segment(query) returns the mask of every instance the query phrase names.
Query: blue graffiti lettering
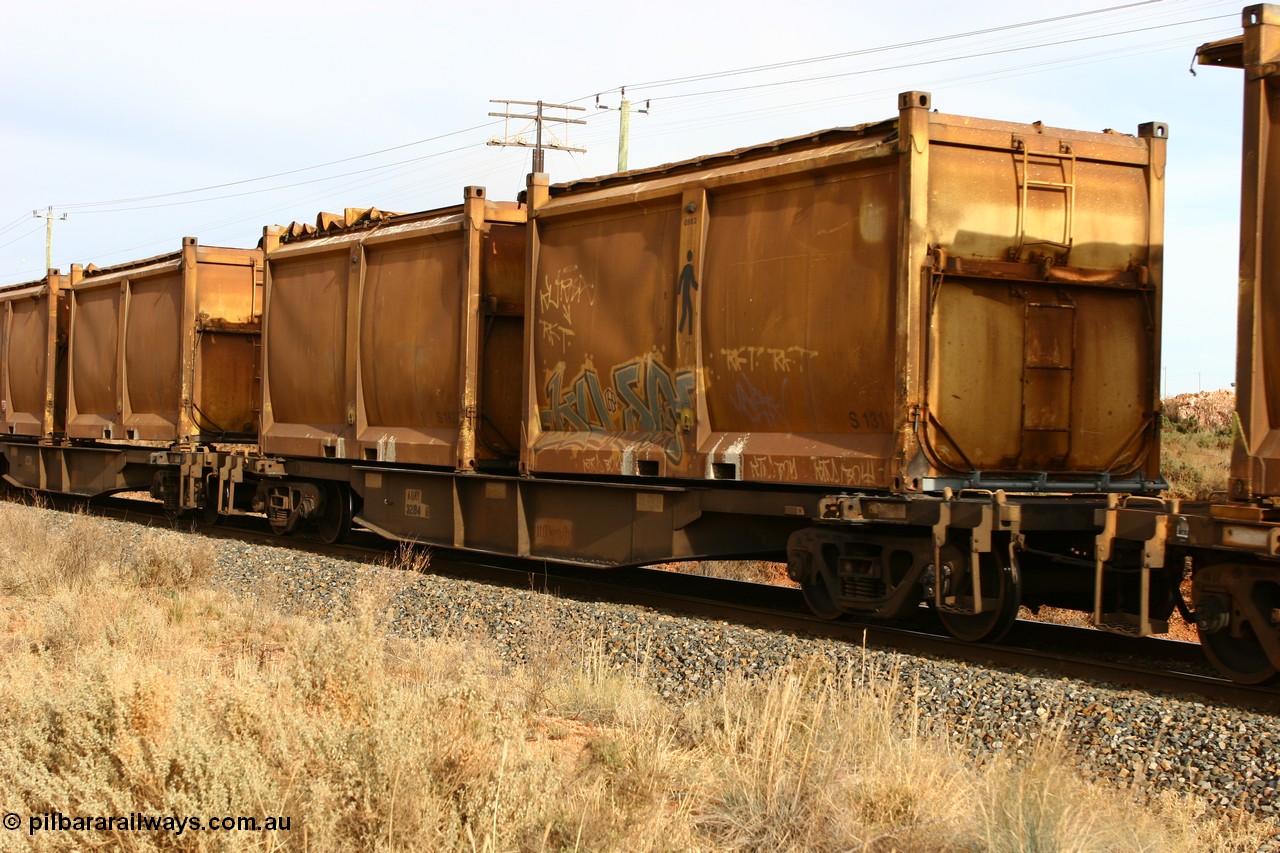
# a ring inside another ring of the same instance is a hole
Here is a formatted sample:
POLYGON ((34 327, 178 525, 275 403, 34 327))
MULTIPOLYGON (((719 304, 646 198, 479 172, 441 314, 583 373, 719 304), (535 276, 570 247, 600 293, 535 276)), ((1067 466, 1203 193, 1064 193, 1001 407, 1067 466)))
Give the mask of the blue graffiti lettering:
POLYGON ((683 456, 680 429, 682 412, 692 412, 694 377, 692 370, 674 372, 651 354, 615 366, 611 371, 612 387, 603 387, 593 366, 586 367, 572 383, 572 390, 565 390, 564 364, 556 366, 545 387, 547 406, 540 413, 541 424, 545 430, 593 434, 620 432, 649 434, 649 440, 661 445, 670 462, 678 464, 683 456))
POLYGON ((782 418, 782 409, 778 402, 771 396, 762 391, 753 384, 745 373, 739 373, 733 391, 729 399, 730 404, 741 414, 756 424, 772 427, 782 418))

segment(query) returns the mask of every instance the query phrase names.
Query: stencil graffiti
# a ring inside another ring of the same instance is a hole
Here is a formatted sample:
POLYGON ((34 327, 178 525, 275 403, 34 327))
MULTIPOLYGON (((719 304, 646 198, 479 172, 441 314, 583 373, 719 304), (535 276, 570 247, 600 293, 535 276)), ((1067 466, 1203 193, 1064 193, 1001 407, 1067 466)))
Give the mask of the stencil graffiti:
POLYGON ((686 251, 686 262, 679 276, 677 284, 677 294, 681 299, 681 308, 678 329, 679 334, 685 331, 686 320, 688 321, 689 333, 692 334, 694 329, 693 310, 693 292, 699 288, 693 265, 693 251, 686 251))
POLYGON ((565 381, 565 364, 561 363, 550 373, 544 388, 547 404, 540 412, 541 425, 546 431, 582 433, 584 438, 605 433, 646 433, 651 441, 660 444, 669 460, 678 464, 683 454, 679 431, 681 412, 692 408, 694 377, 692 370, 673 371, 650 353, 614 366, 604 381, 590 361, 573 380, 565 381))

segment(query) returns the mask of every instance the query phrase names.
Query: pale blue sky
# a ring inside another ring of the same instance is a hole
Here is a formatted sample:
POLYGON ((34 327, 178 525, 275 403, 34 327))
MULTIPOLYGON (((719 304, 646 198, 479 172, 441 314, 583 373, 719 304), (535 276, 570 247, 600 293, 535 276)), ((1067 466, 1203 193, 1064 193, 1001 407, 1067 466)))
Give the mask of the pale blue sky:
POLYGON ((652 99, 650 114, 632 118, 631 167, 641 167, 835 126, 891 117, 899 90, 928 89, 940 111, 1085 129, 1133 132, 1141 121, 1169 122, 1164 363, 1170 392, 1226 387, 1232 381, 1240 134, 1241 73, 1222 69, 1187 70, 1198 43, 1239 33, 1241 3, 1218 0, 1161 0, 1070 19, 952 39, 942 37, 1124 5, 1104 0, 963 3, 723 2, 425 4, 420 2, 265 4, 231 0, 218 4, 53 1, 5 5, 0 18, 7 41, 0 67, 0 285, 40 278, 44 261, 44 224, 30 214, 51 204, 71 217, 55 224, 53 265, 116 263, 177 250, 184 234, 210 245, 253 245, 265 224, 314 219, 316 211, 366 206, 409 211, 455 203, 466 184, 486 185, 491 197, 514 198, 529 168, 528 151, 489 147, 491 98, 579 102, 589 123, 570 131, 568 143, 590 149, 587 154, 548 153, 548 170, 556 182, 615 169, 618 113, 594 109, 594 94, 616 106, 621 85, 634 100, 652 99), (924 44, 675 85, 646 83, 927 40, 924 44), (182 191, 231 184, 193 195, 182 191))

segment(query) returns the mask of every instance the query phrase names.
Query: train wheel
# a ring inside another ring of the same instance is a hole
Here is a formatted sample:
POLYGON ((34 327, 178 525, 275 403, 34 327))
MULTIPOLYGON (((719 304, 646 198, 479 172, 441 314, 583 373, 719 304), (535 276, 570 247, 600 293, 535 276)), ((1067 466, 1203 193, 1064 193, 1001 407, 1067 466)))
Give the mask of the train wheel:
POLYGON ((833 572, 822 567, 815 567, 804 580, 800 581, 801 588, 805 601, 813 613, 821 619, 836 620, 847 615, 839 605, 839 580, 833 572))
POLYGON ((352 491, 345 485, 330 483, 325 486, 325 506, 317 521, 317 531, 322 541, 329 545, 344 541, 350 530, 353 514, 352 491))
POLYGON ((268 512, 267 516, 269 526, 273 534, 283 537, 287 536, 291 533, 288 523, 288 515, 282 516, 268 512))
MULTIPOLYGON (((967 642, 998 642, 1015 623, 1021 598, 1021 586, 1011 565, 998 552, 979 554, 979 566, 983 604, 982 613, 974 614, 938 609, 938 615, 948 633, 957 639, 967 642)), ((953 575, 950 583, 953 590, 963 593, 972 588, 967 568, 953 575)))
POLYGON ((1273 583, 1258 579, 1248 567, 1231 564, 1222 564, 1201 569, 1193 578, 1193 601, 1195 606, 1197 631, 1206 657, 1222 673, 1233 681, 1244 684, 1262 684, 1276 679, 1280 671, 1268 650, 1269 644, 1274 652, 1277 642, 1277 626, 1272 622, 1280 609, 1280 587, 1273 583))

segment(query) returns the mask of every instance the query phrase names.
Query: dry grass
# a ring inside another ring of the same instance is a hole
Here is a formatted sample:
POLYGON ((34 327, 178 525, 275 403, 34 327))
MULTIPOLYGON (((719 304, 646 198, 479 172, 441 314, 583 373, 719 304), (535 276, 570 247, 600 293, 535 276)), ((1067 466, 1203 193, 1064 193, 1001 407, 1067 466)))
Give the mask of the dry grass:
POLYGON ((1166 424, 1162 434, 1162 470, 1170 486, 1164 496, 1193 500, 1206 500, 1224 497, 1227 491, 1232 439, 1231 430, 1206 431, 1176 424, 1166 424))
POLYGON ((684 561, 655 565, 653 568, 669 571, 726 579, 797 588, 797 584, 788 577, 785 563, 754 560, 717 560, 715 561, 684 561))
POLYGON ((93 832, 0 833, 0 842, 36 849, 559 850, 1115 850, 1223 851, 1256 847, 1266 828, 1202 813, 1194 802, 1171 798, 1140 807, 1113 789, 1086 784, 1070 771, 1052 737, 1020 764, 996 759, 979 768, 948 741, 945 722, 924 720, 893 672, 839 671, 823 661, 803 661, 760 682, 736 678, 697 704, 678 709, 660 701, 639 672, 621 671, 593 644, 567 649, 551 632, 554 599, 538 599, 547 632, 523 666, 504 664, 488 639, 474 634, 413 643, 388 636, 385 615, 410 575, 369 569, 345 617, 326 621, 282 616, 268 601, 225 601, 199 582, 213 558, 201 540, 159 532, 100 525, 89 519, 0 504, 0 640, 0 803, 17 813, 289 816, 289 832, 93 832))
POLYGON ((1171 486, 1164 496, 1193 500, 1207 500, 1224 496, 1227 488, 1232 442, 1232 414, 1235 395, 1229 390, 1182 395, 1163 401, 1164 419, 1161 437, 1162 471, 1171 486))

